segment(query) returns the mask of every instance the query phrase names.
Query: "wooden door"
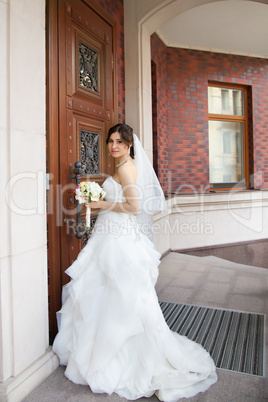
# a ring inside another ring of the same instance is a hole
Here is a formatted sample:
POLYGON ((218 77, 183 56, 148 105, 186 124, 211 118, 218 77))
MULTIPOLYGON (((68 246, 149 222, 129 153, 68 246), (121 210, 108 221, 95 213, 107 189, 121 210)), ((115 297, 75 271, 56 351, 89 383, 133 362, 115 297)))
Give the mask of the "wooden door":
MULTIPOLYGON (((72 0, 58 0, 57 11, 51 1, 50 13, 57 13, 57 23, 54 16, 54 37, 56 30, 55 25, 57 25, 57 52, 53 47, 53 39, 49 46, 52 53, 47 56, 55 59, 53 66, 58 60, 58 101, 56 113, 58 117, 57 126, 57 135, 48 135, 48 139, 52 136, 48 145, 48 157, 50 161, 54 159, 54 180, 58 183, 55 198, 53 215, 48 221, 49 253, 50 299, 50 328, 53 339, 56 332, 55 312, 60 308, 61 287, 70 279, 64 272, 76 258, 83 245, 83 239, 76 239, 74 227, 70 225, 71 219, 76 220, 76 203, 74 195, 74 190, 76 186, 72 173, 75 161, 81 161, 87 180, 96 181, 101 184, 106 176, 113 173, 113 161, 107 152, 106 137, 109 127, 114 124, 117 113, 116 106, 116 76, 113 63, 115 36, 115 23, 90 1, 72 0), (58 165, 55 160, 58 156, 58 165)), ((54 112, 50 104, 48 117, 49 121, 48 128, 54 129, 51 125, 51 120, 55 119, 54 112)))

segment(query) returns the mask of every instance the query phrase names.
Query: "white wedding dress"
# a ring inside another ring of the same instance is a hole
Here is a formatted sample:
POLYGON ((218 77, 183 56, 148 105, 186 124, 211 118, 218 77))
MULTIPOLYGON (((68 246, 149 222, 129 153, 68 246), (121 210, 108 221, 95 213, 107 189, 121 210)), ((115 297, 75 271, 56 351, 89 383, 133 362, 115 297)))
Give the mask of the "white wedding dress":
MULTIPOLYGON (((217 379, 214 363, 210 356, 201 346, 186 338, 170 331, 163 317, 154 288, 158 275, 159 255, 150 240, 140 232, 135 216, 107 211, 100 211, 92 236, 76 260, 66 272, 72 279, 63 289, 63 307, 58 313, 59 329, 52 348, 59 357, 61 365, 67 366, 65 374, 73 383, 89 385, 93 392, 110 394, 114 392, 128 400, 133 400, 143 397, 149 397, 155 393, 161 401, 169 402, 192 396, 209 388, 217 379)), ((123 202, 124 198, 121 185, 110 176, 103 184, 107 201, 123 202)))

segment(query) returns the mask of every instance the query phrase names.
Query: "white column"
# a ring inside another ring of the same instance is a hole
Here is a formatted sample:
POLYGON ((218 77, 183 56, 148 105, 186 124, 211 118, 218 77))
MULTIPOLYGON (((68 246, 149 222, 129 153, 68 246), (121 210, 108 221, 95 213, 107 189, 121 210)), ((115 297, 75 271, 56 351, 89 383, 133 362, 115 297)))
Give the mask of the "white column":
POLYGON ((130 125, 139 136, 140 134, 140 128, 139 124, 140 120, 140 104, 139 87, 140 83, 139 60, 138 26, 137 23, 136 1, 128 0, 124 0, 124 29, 125 37, 124 35, 125 51, 125 86, 126 90, 125 94, 126 114, 126 123, 130 125))
POLYGON ((141 25, 139 19, 139 10, 137 7, 137 2, 129 0, 125 0, 124 5, 125 45, 125 83, 126 121, 134 130, 138 135, 144 148, 148 156, 152 161, 152 117, 151 84, 151 67, 150 44, 150 35, 141 25), (146 64, 146 69, 143 68, 146 64))
POLYGON ((0 139, 1 185, 0 209, 1 213, 0 241, 0 401, 20 401, 57 367, 57 360, 48 346, 47 258, 46 235, 45 182, 46 163, 45 122, 45 0, 14 0, 10 1, 0 0, 0 139))
POLYGON ((125 41, 125 85, 126 121, 134 130, 139 136, 143 146, 150 160, 152 161, 153 146, 152 139, 152 106, 151 83, 151 55, 150 36, 161 25, 179 13, 179 8, 176 0, 151 0, 150 2, 142 0, 124 0, 124 19, 125 41))

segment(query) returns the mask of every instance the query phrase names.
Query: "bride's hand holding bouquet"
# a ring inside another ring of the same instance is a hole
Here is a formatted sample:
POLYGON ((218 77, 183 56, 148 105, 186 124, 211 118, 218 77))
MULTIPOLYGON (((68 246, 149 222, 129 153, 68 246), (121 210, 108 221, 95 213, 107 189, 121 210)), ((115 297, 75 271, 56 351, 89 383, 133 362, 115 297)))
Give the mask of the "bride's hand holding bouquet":
POLYGON ((75 190, 75 198, 79 203, 80 204, 85 204, 86 206, 86 230, 90 229, 90 223, 91 209, 89 205, 92 202, 96 202, 104 199, 104 198, 106 194, 105 192, 99 184, 95 182, 81 182, 75 190))

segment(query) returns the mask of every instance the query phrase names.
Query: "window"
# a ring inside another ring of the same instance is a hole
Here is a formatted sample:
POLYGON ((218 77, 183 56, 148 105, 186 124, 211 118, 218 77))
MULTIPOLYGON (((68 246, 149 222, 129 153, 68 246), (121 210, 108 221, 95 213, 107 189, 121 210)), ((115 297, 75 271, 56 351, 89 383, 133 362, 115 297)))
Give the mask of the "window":
POLYGON ((210 83, 208 89, 208 102, 209 122, 208 126, 209 132, 209 167, 210 185, 211 189, 228 189, 233 187, 248 188, 248 156, 247 125, 248 125, 246 108, 247 102, 247 91, 246 87, 236 86, 226 86, 222 84, 210 83))

